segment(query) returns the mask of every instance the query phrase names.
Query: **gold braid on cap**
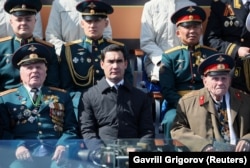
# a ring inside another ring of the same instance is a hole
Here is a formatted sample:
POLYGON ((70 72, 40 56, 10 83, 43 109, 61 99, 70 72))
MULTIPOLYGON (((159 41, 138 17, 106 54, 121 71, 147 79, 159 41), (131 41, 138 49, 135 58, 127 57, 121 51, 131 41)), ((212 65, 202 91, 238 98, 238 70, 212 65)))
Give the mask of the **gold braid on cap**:
POLYGON ((32 12, 37 13, 37 10, 36 9, 22 8, 12 8, 9 13, 11 13, 19 11, 28 11, 32 12))
POLYGON ((25 59, 23 59, 16 64, 19 66, 23 63, 27 61, 36 60, 40 60, 45 62, 46 64, 47 62, 45 58, 39 58, 37 54, 32 53, 32 54, 29 55, 29 58, 25 59))
POLYGON ((105 13, 100 13, 96 12, 98 13, 91 11, 93 12, 87 13, 82 13, 83 16, 94 15, 102 15, 106 16, 108 15, 104 12, 105 13))
POLYGON ((75 84, 79 86, 85 87, 90 85, 92 81, 93 85, 94 83, 94 67, 93 65, 90 67, 86 76, 82 76, 77 73, 74 68, 74 66, 72 60, 72 56, 70 48, 70 46, 66 46, 65 51, 67 64, 68 64, 71 76, 75 84), (76 78, 77 79, 83 82, 82 83, 82 84, 78 82, 77 82, 76 78))

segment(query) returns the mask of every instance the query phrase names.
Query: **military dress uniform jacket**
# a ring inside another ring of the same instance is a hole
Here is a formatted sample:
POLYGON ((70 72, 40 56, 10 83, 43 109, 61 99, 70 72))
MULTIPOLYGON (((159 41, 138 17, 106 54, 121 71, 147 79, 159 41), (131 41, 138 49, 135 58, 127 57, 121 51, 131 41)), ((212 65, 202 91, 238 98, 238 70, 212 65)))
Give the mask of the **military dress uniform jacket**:
POLYGON ((151 103, 148 96, 143 92, 125 81, 124 84, 119 87, 117 93, 116 92, 115 88, 111 88, 104 77, 97 84, 86 91, 83 95, 82 100, 80 104, 80 125, 81 133, 85 141, 88 148, 92 149, 98 147, 102 144, 102 141, 115 140, 122 138, 138 138, 142 140, 154 138, 154 129, 152 116, 151 103), (97 142, 92 142, 97 139, 97 142))
MULTIPOLYGON (((0 91, 6 91, 4 90, 15 88, 21 85, 20 79, 19 70, 14 67, 13 66, 11 62, 12 62, 12 56, 15 51, 21 46, 20 44, 20 40, 15 36, 11 37, 10 35, 9 37, 1 38, 0 41, 0 69, 1 69, 0 73, 0 77, 1 81, 0 84, 0 91)), ((56 54, 55 55, 55 50, 53 45, 40 39, 31 37, 33 38, 28 39, 28 43, 39 43, 46 46, 51 53, 52 57, 51 58, 49 66, 48 64, 47 76, 45 81, 45 85, 50 86, 58 87, 60 82, 59 79, 59 73, 58 75, 59 69, 58 60, 56 54)))
MULTIPOLYGON (((84 91, 95 84, 99 80, 104 76, 104 72, 101 68, 100 63, 101 57, 101 51, 107 46, 113 43, 124 46, 125 47, 123 43, 120 43, 112 40, 108 40, 104 38, 96 41, 91 40, 85 37, 81 40, 78 40, 64 44, 62 48, 60 67, 61 88, 65 89, 71 92, 84 91)), ((133 79, 131 69, 129 65, 129 59, 128 62, 128 67, 125 73, 125 77, 132 82, 133 79)))
MULTIPOLYGON (((65 42, 68 42, 80 39, 84 36, 85 36, 84 32, 81 26, 82 14, 76 10, 76 7, 78 3, 82 2, 82 0, 54 0, 52 3, 49 17, 47 25, 45 34, 46 36, 46 40, 55 45, 57 55, 60 55, 62 46, 65 42)), ((104 30, 103 34, 105 38, 112 39, 112 29, 111 25, 108 17, 109 23, 108 25, 104 30)))
POLYGON ((39 96, 37 104, 34 104, 27 90, 24 86, 20 86, 20 87, 8 90, 0 93, 0 118, 2 118, 4 123, 4 128, 3 139, 20 140, 20 141, 14 143, 15 146, 24 145, 28 148, 32 149, 42 144, 48 147, 55 148, 55 145, 66 145, 68 140, 77 138, 77 124, 75 115, 73 109, 72 101, 68 93, 61 89, 50 87, 41 87, 41 95, 39 96))
POLYGON ((160 81, 161 91, 165 100, 168 102, 168 108, 176 108, 179 98, 189 91, 202 88, 203 84, 201 77, 197 71, 199 64, 207 57, 213 54, 218 53, 213 49, 205 46, 199 45, 195 46, 193 51, 188 51, 188 46, 182 45, 171 49, 166 51, 162 56, 161 65, 159 76, 160 76, 160 81))
MULTIPOLYGON (((249 9, 244 7, 241 0, 219 0, 217 1, 213 0, 211 4, 211 12, 207 24, 205 33, 203 39, 205 45, 212 47, 216 49, 220 52, 228 54, 236 59, 236 64, 234 73, 232 81, 232 86, 247 92, 250 93, 250 85, 248 89, 246 85, 246 80, 245 75, 250 84, 250 76, 248 71, 244 70, 243 66, 243 62, 238 56, 238 50, 240 46, 250 47, 250 32, 247 31, 245 24, 247 16, 249 12, 249 9)), ((247 64, 250 65, 249 61, 247 64)))
MULTIPOLYGON (((225 142, 221 135, 219 131, 219 118, 213 101, 207 89, 204 88, 185 95, 180 100, 177 107, 177 115, 174 124, 172 128, 171 133, 172 138, 178 140, 183 144, 191 151, 201 151, 207 144, 212 144, 214 140, 221 142, 225 142)), ((230 97, 229 99, 231 112, 231 117, 233 126, 237 139, 244 139, 250 141, 250 107, 249 109, 250 96, 237 89, 231 88, 229 90, 230 97)))

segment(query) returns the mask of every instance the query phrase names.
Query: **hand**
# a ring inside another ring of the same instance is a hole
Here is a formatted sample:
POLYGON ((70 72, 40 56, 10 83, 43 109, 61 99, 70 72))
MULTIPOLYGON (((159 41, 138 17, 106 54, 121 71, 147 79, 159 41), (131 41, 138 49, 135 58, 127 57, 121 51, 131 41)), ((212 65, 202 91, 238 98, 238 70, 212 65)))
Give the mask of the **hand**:
POLYGON ((60 145, 58 146, 57 146, 53 156, 52 159, 53 160, 55 160, 57 164, 59 164, 65 159, 65 155, 64 157, 66 150, 66 148, 64 146, 60 145))
POLYGON ((249 152, 250 150, 250 143, 248 141, 244 140, 240 140, 237 144, 236 147, 235 152, 249 152))
POLYGON ((213 146, 212 145, 208 145, 204 147, 202 151, 203 152, 214 152, 215 150, 213 146))
POLYGON ((16 150, 15 154, 17 159, 20 160, 28 160, 32 161, 32 158, 28 149, 24 146, 19 146, 16 150))
POLYGON ((245 56, 250 54, 250 48, 246 47, 241 47, 238 49, 238 53, 239 57, 244 58, 245 56))

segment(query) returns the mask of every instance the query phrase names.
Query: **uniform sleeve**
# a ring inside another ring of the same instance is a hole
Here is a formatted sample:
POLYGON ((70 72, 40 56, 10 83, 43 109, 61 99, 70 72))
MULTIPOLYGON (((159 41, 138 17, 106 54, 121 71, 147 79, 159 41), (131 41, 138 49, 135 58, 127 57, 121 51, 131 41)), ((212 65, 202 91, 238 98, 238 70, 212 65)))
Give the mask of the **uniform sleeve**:
POLYGON ((73 85, 74 83, 71 76, 68 64, 66 58, 65 47, 66 49, 65 45, 62 46, 61 55, 61 60, 59 66, 59 72, 61 84, 60 86, 61 88, 69 91, 74 91, 72 90, 74 87, 73 85))
MULTIPOLYGON (((173 140, 176 140, 180 142, 186 146, 189 150, 198 152, 202 151, 203 148, 209 144, 210 144, 210 140, 209 139, 205 139, 198 135, 195 135, 195 134, 190 127, 189 122, 187 115, 188 112, 185 110, 190 109, 186 107, 184 102, 181 98, 177 106, 177 113, 170 133, 173 140)), ((194 111, 190 112, 193 113, 193 112, 194 111)))
POLYGON ((177 103, 180 98, 180 96, 177 92, 175 85, 175 75, 173 71, 174 68, 172 67, 173 63, 172 63, 169 55, 165 54, 163 54, 162 57, 161 65, 159 75, 161 90, 162 93, 164 98, 168 103, 168 106, 171 108, 176 108, 177 103))
POLYGON ((45 85, 48 86, 59 87, 60 83, 59 72, 59 65, 58 58, 55 52, 55 48, 54 47, 50 47, 51 57, 52 57, 50 61, 50 64, 48 64, 47 76, 45 81, 45 85))

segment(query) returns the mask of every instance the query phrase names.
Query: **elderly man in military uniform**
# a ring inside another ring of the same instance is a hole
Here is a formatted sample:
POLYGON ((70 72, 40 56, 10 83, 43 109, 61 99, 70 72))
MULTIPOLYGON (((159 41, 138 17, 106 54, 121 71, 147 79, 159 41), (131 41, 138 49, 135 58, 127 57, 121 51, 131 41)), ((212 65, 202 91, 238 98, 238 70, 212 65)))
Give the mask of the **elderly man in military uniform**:
POLYGON ((55 50, 53 45, 40 39, 34 37, 33 33, 36 21, 36 15, 42 7, 40 0, 7 0, 4 5, 4 10, 10 14, 10 23, 15 35, 6 37, 0 39, 0 53, 1 57, 0 68, 0 76, 1 80, 0 85, 0 91, 2 91, 16 87, 21 84, 20 80, 19 71, 12 66, 11 62, 13 53, 24 44, 31 43, 37 43, 44 44, 50 51, 53 55, 51 58, 51 63, 48 67, 47 77, 44 85, 53 86, 59 86, 58 64, 58 60, 56 55, 55 50))
POLYGON ((232 83, 232 87, 239 89, 248 93, 250 93, 250 60, 245 58, 250 54, 250 32, 248 32, 245 25, 247 17, 249 13, 249 4, 248 0, 213 0, 211 3, 211 10, 203 40, 204 44, 217 49, 220 52, 227 54, 235 59, 236 63, 233 73, 232 83))
POLYGON ((202 22, 206 19, 206 15, 204 10, 200 7, 196 6, 187 6, 179 10, 172 15, 171 20, 177 27, 176 33, 180 40, 182 45, 173 48, 168 50, 163 53, 159 73, 161 90, 163 97, 167 102, 167 107, 168 109, 163 119, 162 123, 165 129, 164 131, 166 139, 171 139, 170 132, 171 127, 176 113, 176 106, 181 96, 192 90, 198 89, 203 87, 202 79, 198 73, 197 75, 197 68, 200 63, 207 57, 215 53, 215 50, 205 46, 198 44, 203 31, 202 26, 202 22))
POLYGON ((14 140, 12 144, 15 148, 15 152, 16 160, 9 166, 12 168, 17 168, 51 167, 49 166, 52 160, 52 167, 66 166, 67 162, 63 162, 63 156, 67 150, 68 140, 78 138, 77 133, 77 122, 74 113, 72 101, 69 94, 64 90, 53 87, 47 87, 43 85, 46 77, 47 65, 49 65, 51 60, 52 55, 46 46, 37 43, 27 44, 18 49, 13 56, 12 63, 14 67, 20 70, 20 76, 23 84, 17 88, 10 89, 0 93, 0 118, 3 118, 4 130, 3 139, 14 140))
POLYGON ((206 152, 217 151, 226 151, 245 152, 250 151, 250 110, 249 105, 250 99, 249 95, 237 89, 230 87, 231 83, 231 76, 230 72, 234 66, 234 59, 228 55, 219 53, 205 59, 205 61, 201 63, 198 69, 199 74, 203 76, 204 87, 202 89, 191 92, 182 97, 179 102, 177 108, 177 115, 171 132, 172 138, 177 140, 186 146, 189 151, 198 152, 202 151, 206 152))
MULTIPOLYGON (((79 92, 83 92, 93 85, 105 75, 100 65, 100 59, 101 51, 107 46, 111 44, 116 44, 126 47, 122 43, 106 39, 103 35, 104 30, 108 25, 107 15, 113 13, 113 7, 101 1, 91 0, 87 0, 89 1, 84 1, 78 4, 76 8, 82 15, 81 25, 83 29, 85 35, 82 39, 66 43, 62 48, 61 55, 60 70, 61 88, 65 89, 71 92, 72 96, 74 96, 74 105, 77 109, 81 93, 79 92)), ((132 79, 133 79, 131 71, 130 66, 126 70, 125 76, 132 84, 132 79)))

